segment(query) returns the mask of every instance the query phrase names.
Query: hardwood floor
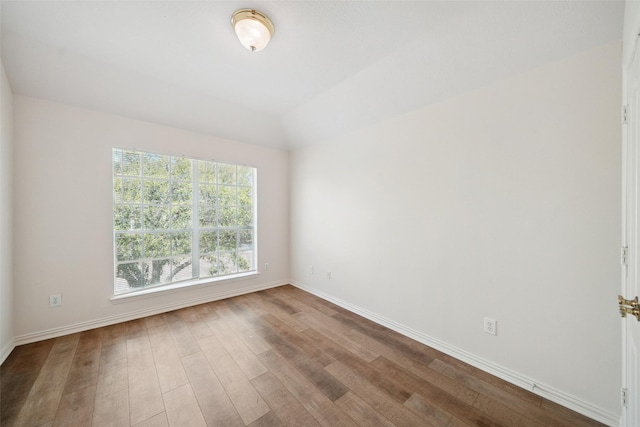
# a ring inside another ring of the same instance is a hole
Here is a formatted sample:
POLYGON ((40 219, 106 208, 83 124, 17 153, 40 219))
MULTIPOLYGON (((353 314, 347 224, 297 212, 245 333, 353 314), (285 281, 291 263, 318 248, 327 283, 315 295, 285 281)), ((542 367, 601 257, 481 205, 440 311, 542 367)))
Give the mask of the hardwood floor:
POLYGON ((17 347, 0 368, 0 425, 6 426, 330 426, 595 426, 600 424, 325 301, 291 286, 286 286, 17 347))

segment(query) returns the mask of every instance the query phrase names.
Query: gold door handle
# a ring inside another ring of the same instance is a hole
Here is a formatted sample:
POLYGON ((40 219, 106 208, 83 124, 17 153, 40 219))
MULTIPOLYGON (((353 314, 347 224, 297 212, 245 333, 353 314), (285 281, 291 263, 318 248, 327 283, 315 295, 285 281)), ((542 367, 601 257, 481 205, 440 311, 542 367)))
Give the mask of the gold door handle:
POLYGON ((637 308, 640 307, 640 305, 638 297, 636 295, 635 299, 631 300, 624 299, 621 295, 618 295, 618 301, 619 305, 625 305, 629 306, 633 308, 637 308))
POLYGON ((640 309, 634 309, 627 307, 620 307, 620 313, 622 317, 626 317, 627 314, 630 314, 636 317, 639 322, 640 320, 640 309))
POLYGON ((618 297, 619 310, 621 317, 625 317, 629 314, 634 315, 639 322, 640 320, 640 306, 639 301, 637 295, 633 300, 629 300, 625 299, 620 295, 618 297))

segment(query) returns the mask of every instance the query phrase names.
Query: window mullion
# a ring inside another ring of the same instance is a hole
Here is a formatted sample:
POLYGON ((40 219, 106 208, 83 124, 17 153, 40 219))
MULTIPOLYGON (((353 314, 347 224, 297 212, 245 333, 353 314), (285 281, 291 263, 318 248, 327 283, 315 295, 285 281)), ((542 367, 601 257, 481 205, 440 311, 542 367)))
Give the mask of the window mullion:
POLYGON ((199 162, 196 160, 192 160, 192 171, 193 175, 192 182, 192 255, 192 272, 193 277, 200 277, 200 247, 199 243, 200 239, 199 204, 199 162))

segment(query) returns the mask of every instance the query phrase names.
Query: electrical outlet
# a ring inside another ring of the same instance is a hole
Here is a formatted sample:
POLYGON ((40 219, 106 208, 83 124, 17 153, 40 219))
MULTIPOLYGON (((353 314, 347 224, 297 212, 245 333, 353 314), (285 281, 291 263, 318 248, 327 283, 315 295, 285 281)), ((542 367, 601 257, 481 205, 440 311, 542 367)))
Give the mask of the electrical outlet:
POLYGON ((484 321, 484 332, 488 334, 495 335, 497 335, 497 321, 494 319, 485 316, 484 321))
POLYGON ((269 263, 264 263, 264 270, 267 271, 269 270, 269 263))
POLYGON ((53 294, 49 296, 49 301, 50 307, 62 306, 61 294, 53 294))
POLYGON ((329 270, 327 273, 327 279, 330 280, 331 280, 332 276, 332 274, 329 270))

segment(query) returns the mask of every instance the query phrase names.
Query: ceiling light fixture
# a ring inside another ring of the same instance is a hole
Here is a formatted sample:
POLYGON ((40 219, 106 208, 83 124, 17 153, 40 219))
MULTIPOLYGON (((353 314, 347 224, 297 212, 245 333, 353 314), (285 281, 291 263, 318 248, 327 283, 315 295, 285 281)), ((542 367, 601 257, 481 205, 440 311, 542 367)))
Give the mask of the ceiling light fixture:
POLYGON ((234 29, 242 45, 252 52, 256 52, 264 49, 269 42, 274 33, 274 28, 273 24, 267 16, 260 12, 252 9, 240 9, 233 13, 231 21, 234 29))

